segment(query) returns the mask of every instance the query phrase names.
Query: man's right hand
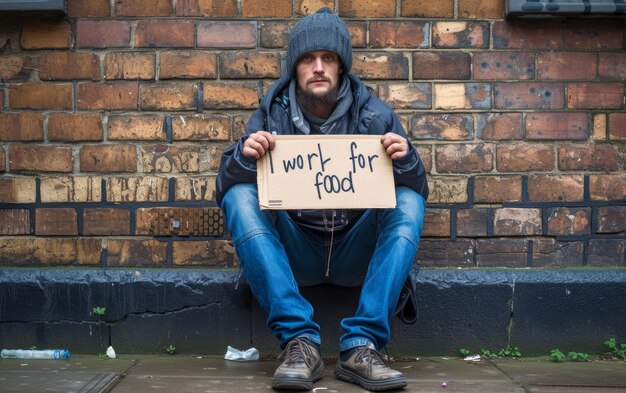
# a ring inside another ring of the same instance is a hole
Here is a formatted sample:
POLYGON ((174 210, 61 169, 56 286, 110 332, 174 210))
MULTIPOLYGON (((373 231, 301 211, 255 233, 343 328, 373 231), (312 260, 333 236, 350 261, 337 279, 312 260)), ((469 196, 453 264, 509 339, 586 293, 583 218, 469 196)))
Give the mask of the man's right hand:
POLYGON ((245 156, 250 158, 257 159, 261 158, 268 150, 272 150, 275 144, 275 140, 274 136, 270 133, 266 131, 257 131, 257 132, 250 134, 244 143, 242 152, 245 156))

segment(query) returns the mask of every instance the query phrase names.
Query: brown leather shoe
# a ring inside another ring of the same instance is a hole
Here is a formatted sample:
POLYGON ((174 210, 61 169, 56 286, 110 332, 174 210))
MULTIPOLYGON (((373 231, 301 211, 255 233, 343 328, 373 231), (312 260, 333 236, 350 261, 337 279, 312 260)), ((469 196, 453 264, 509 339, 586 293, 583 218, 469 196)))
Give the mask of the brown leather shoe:
POLYGON ((345 361, 338 360, 335 370, 335 375, 338 379, 357 384, 370 391, 383 391, 403 388, 407 385, 405 377, 401 372, 391 369, 380 353, 379 353, 370 342, 369 346, 365 346, 357 350, 345 361))
POLYGON ((299 337, 289 342, 278 359, 283 363, 276 370, 272 382, 272 388, 282 390, 311 390, 314 382, 321 379, 324 369, 323 362, 317 346, 307 339, 299 337))

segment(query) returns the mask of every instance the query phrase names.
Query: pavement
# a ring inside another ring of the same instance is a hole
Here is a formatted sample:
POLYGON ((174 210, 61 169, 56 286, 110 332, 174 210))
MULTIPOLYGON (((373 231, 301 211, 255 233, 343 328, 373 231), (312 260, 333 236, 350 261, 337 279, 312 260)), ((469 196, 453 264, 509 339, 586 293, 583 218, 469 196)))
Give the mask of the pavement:
MULTIPOLYGON (((46 360, 0 359, 0 392, 38 393, 43 392, 119 393, 156 392, 194 393, 199 392, 271 392, 271 377, 278 364, 275 360, 244 362, 227 361, 220 357, 203 357, 180 355, 148 356, 120 355, 115 359, 100 360, 96 355, 77 355, 68 360, 46 360)), ((615 360, 595 360, 584 362, 554 362, 544 358, 499 359, 486 361, 466 361, 460 358, 427 357, 394 361, 392 367, 406 374, 408 385, 403 392, 525 393, 566 393, 609 393, 626 392, 626 362, 615 360)), ((366 392, 360 387, 337 380, 333 377, 334 359, 327 359, 324 377, 314 385, 314 393, 347 393, 366 392)))

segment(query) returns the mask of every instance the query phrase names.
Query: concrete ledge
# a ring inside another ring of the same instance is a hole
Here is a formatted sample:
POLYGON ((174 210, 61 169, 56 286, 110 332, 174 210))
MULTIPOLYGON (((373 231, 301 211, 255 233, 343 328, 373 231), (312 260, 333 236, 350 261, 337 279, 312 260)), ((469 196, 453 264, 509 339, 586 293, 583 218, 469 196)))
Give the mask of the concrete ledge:
MULTIPOLYGON (((223 355, 228 344, 243 349, 254 345, 266 355, 279 353, 276 340, 265 326, 265 315, 253 298, 244 280, 233 270, 194 270, 172 269, 162 270, 84 269, 40 269, 0 268, 0 348, 27 348, 34 345, 39 348, 64 347, 76 353, 102 353, 110 341, 119 353, 164 353, 165 346, 174 345, 180 354, 223 355), (106 313, 100 318, 91 311, 95 307, 106 307, 106 313)), ((392 339, 387 349, 395 355, 453 355, 462 347, 476 352, 483 348, 496 351, 507 345, 518 346, 524 355, 546 354, 553 348, 593 353, 605 350, 603 343, 608 337, 615 337, 622 343, 626 338, 626 269, 583 269, 577 270, 422 270, 415 274, 418 294, 419 318, 417 324, 408 326, 394 318, 392 322, 392 339)), ((315 306, 317 320, 322 327, 324 353, 335 353, 341 332, 338 322, 353 311, 358 298, 358 289, 318 286, 303 289, 303 293, 315 306)))

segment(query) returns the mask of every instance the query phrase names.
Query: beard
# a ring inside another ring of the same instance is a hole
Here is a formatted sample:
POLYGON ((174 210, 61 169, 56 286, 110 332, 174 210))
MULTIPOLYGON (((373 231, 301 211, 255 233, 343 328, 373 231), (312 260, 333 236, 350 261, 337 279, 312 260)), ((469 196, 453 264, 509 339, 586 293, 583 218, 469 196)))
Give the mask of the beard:
POLYGON ((338 94, 339 90, 337 83, 332 89, 322 96, 318 96, 309 91, 303 90, 298 85, 297 92, 297 97, 299 105, 307 109, 327 106, 330 105, 334 105, 337 101, 338 94))

